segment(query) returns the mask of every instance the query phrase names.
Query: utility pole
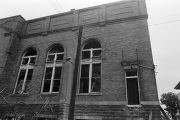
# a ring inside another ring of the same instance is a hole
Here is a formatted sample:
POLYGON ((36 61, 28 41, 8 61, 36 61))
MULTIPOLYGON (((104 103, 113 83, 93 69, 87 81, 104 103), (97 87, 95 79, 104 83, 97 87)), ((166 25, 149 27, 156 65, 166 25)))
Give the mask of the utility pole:
POLYGON ((72 87, 71 91, 70 102, 70 106, 69 111, 68 120, 74 120, 74 110, 75 106, 76 90, 77 82, 79 69, 80 61, 81 46, 81 42, 82 34, 83 26, 80 26, 79 29, 78 36, 78 40, 76 54, 75 63, 73 75, 72 87))

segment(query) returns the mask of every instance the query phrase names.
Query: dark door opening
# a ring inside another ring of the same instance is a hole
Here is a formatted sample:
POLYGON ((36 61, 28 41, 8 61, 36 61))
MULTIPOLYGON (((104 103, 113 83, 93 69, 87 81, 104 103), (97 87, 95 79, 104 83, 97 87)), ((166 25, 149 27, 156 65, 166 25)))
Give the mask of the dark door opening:
POLYGON ((127 76, 129 77, 126 76, 127 90, 128 104, 129 105, 139 105, 140 104, 139 97, 139 90, 138 81, 138 77, 136 76, 127 76))

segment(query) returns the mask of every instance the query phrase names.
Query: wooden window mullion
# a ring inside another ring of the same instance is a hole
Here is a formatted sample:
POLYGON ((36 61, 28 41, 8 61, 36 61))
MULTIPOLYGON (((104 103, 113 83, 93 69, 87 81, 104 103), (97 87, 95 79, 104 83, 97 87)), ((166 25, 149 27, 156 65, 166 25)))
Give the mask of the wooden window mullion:
POLYGON ((53 91, 53 87, 54 79, 55 72, 56 62, 57 54, 54 54, 55 56, 53 63, 53 66, 51 80, 50 89, 50 93, 54 92, 53 91))
POLYGON ((25 69, 26 69, 26 71, 25 76, 23 82, 22 87, 21 91, 22 89, 22 92, 24 92, 25 86, 26 81, 29 69, 30 58, 32 57, 28 57, 28 62, 25 69))

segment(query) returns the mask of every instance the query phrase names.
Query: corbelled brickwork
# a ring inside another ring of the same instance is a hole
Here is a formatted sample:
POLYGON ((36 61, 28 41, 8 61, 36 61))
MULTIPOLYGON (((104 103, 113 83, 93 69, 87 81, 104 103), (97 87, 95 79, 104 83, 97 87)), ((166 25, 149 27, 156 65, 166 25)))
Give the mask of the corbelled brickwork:
MULTIPOLYGON (((81 94, 77 93, 76 97, 75 118, 78 119, 119 120, 146 120, 150 118, 153 120, 160 120, 160 112, 157 91, 152 54, 148 30, 147 19, 147 12, 144 0, 131 0, 129 1, 123 1, 82 9, 36 19, 30 20, 25 20, 20 16, 16 16, 0 20, 0 89, 1 93, 0 106, 1 117, 4 118, 8 116, 17 116, 21 114, 26 120, 30 120, 36 117, 43 117, 61 119, 67 119, 71 94, 73 75, 78 37, 78 30, 79 26, 83 26, 82 39, 81 48, 92 39, 100 42, 102 50, 101 79, 101 89, 99 93, 81 94), (47 53, 52 46, 58 44, 62 45, 64 49, 64 57, 60 87, 59 93, 47 94, 42 94, 41 91, 46 61, 47 53), (35 64, 31 82, 30 83, 30 90, 29 94, 13 94, 18 75, 19 69, 23 54, 30 48, 34 48, 37 52, 37 58, 35 64), (138 70, 138 82, 139 88, 140 104, 136 106, 128 106, 127 85, 125 77, 125 71, 134 69, 138 70), (71 58, 70 61, 66 61, 67 58, 71 58)), ((78 81, 77 90, 79 87, 79 83, 78 81)))

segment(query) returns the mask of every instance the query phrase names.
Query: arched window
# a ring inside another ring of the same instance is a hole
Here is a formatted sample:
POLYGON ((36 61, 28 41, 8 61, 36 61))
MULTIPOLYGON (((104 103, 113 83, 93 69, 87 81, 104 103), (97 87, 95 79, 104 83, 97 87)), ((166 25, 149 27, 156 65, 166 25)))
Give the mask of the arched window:
POLYGON ((45 73, 43 83, 41 92, 44 93, 55 93, 59 92, 61 77, 62 66, 64 53, 64 50, 62 46, 54 46, 53 48, 49 50, 46 61, 45 73))
POLYGON ((32 49, 30 49, 23 55, 20 67, 17 81, 15 86, 14 93, 17 94, 27 94, 29 92, 30 88, 29 84, 30 84, 32 77, 34 67, 37 55, 37 54, 36 50, 32 49))
POLYGON ((101 46, 99 42, 94 40, 85 45, 82 51, 81 68, 81 75, 79 84, 79 93, 95 93, 100 92, 101 84, 101 46))

